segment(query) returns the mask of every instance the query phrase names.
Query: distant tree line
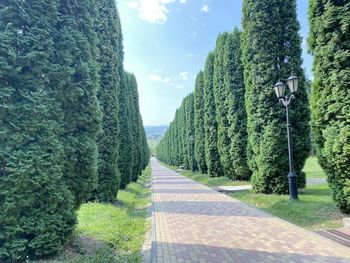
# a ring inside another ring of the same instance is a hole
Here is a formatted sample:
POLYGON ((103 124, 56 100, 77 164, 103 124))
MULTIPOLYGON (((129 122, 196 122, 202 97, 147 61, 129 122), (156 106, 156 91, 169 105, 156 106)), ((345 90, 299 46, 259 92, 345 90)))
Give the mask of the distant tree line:
POLYGON ((350 3, 344 0, 340 1, 328 0, 324 1, 312 0, 309 4, 309 20, 310 24, 309 49, 314 56, 314 79, 311 90, 312 132, 310 136, 310 112, 307 80, 302 69, 300 27, 297 20, 295 0, 287 1, 245 0, 243 4, 243 33, 236 28, 230 33, 223 33, 218 36, 215 49, 208 54, 204 69, 198 73, 195 83, 194 93, 185 98, 174 119, 157 149, 157 157, 163 162, 174 165, 182 165, 190 169, 192 141, 190 135, 194 135, 194 167, 212 177, 225 175, 235 180, 251 180, 254 192, 284 194, 288 192, 288 181, 286 175, 288 171, 288 155, 284 108, 279 105, 272 87, 279 80, 286 80, 292 73, 300 78, 299 91, 290 110, 295 166, 299 188, 304 188, 306 179, 302 169, 310 152, 310 137, 316 142, 318 159, 326 172, 336 201, 343 212, 350 213, 350 126, 349 122, 350 80, 349 29, 350 3), (194 96, 194 114, 191 114, 193 107, 187 103, 194 96), (194 119, 188 120, 192 115, 194 119))
POLYGON ((125 72, 123 68, 123 50, 121 24, 114 0, 89 1, 85 0, 40 0, 24 1, 0 1, 0 222, 0 262, 17 262, 25 259, 49 255, 58 251, 71 239, 76 222, 76 211, 82 203, 88 200, 110 202, 116 199, 118 188, 123 188, 132 181, 136 181, 148 162, 149 151, 140 113, 136 78, 133 74, 125 72))

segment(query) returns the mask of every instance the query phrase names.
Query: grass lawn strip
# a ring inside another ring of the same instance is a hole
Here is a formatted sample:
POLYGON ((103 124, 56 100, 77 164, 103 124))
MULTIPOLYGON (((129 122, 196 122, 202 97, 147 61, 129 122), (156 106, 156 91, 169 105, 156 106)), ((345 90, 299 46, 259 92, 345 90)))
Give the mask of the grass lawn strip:
POLYGON ((78 212, 78 223, 76 233, 76 237, 66 248, 61 254, 54 258, 44 260, 34 261, 40 263, 48 262, 57 263, 140 263, 142 259, 141 254, 141 248, 144 242, 146 230, 150 227, 146 220, 147 214, 147 208, 150 198, 150 188, 146 187, 151 176, 151 169, 149 165, 140 177, 137 183, 132 183, 124 190, 120 190, 115 204, 89 203, 83 204, 78 212))

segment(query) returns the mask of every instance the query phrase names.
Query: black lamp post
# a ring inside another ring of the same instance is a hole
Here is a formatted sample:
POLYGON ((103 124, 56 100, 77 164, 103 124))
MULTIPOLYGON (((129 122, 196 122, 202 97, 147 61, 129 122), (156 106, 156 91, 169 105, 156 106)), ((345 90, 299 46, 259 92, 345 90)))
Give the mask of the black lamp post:
POLYGON ((190 140, 191 148, 191 170, 193 174, 194 172, 194 136, 192 135, 190 135, 189 140, 190 140))
POLYGON ((276 83, 274 87, 275 91, 280 103, 281 103, 285 106, 286 110, 287 129, 288 143, 289 165, 289 172, 288 176, 289 186, 290 200, 298 200, 297 181, 297 175, 295 172, 293 162, 292 141, 290 128, 291 126, 289 119, 289 107, 292 100, 296 98, 295 95, 298 89, 299 78, 294 76, 290 76, 287 81, 287 85, 290 91, 290 96, 286 95, 285 97, 285 84, 280 81, 276 83))

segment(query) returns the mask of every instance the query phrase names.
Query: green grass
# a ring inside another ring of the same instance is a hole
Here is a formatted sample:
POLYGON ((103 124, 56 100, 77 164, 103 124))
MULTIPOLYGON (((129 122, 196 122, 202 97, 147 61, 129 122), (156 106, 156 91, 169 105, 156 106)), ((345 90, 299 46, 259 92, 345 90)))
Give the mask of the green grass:
MULTIPOLYGON (((251 183, 248 181, 234 181, 229 178, 224 176, 220 177, 209 177, 208 175, 197 172, 193 173, 189 170, 183 170, 179 173, 193 180, 208 186, 210 187, 221 186, 231 186, 246 185, 251 183)), ((324 172, 320 166, 316 157, 312 156, 307 159, 304 166, 303 170, 306 174, 306 178, 327 178, 324 172)), ((162 163, 164 165, 175 171, 175 170, 180 169, 176 166, 173 166, 162 163)))
MULTIPOLYGON (((231 186, 246 185, 251 183, 248 181, 234 181, 229 178, 225 176, 217 177, 210 177, 206 174, 202 174, 199 172, 192 173, 190 170, 181 170, 180 174, 189 178, 195 181, 210 187, 221 186, 231 186)), ((175 171, 179 169, 177 166, 173 166, 162 163, 165 166, 175 171)))
POLYGON ((140 177, 137 183, 132 183, 124 190, 118 191, 118 198, 115 204, 89 203, 82 205, 78 212, 78 223, 76 231, 76 238, 65 251, 55 258, 50 260, 40 261, 38 262, 73 263, 141 263, 141 248, 144 242, 145 232, 149 226, 146 220, 147 212, 147 206, 150 201, 149 193, 150 189, 145 186, 151 176, 151 169, 149 165, 140 177), (96 253, 89 255, 84 247, 77 241, 79 237, 86 237, 99 243, 103 246, 96 249, 96 253))
POLYGON ((191 171, 185 170, 181 172, 181 174, 193 180, 210 187, 221 186, 233 186, 250 184, 250 182, 248 181, 234 181, 229 178, 225 176, 217 177, 209 177, 208 175, 202 174, 198 172, 192 173, 191 171))
POLYGON ((344 215, 340 213, 331 197, 331 191, 327 185, 323 184, 324 185, 313 185, 301 191, 299 195, 300 201, 289 201, 289 196, 285 195, 277 195, 255 194, 251 191, 244 191, 232 193, 229 195, 242 201, 288 221, 299 226, 312 230, 335 228, 342 227, 342 218, 344 215))
POLYGON ((318 163, 318 162, 317 158, 313 156, 314 157, 309 157, 306 161, 303 171, 306 173, 307 178, 326 178, 326 175, 318 163))
MULTIPOLYGON (((291 202, 288 195, 275 195, 255 194, 251 191, 243 191, 230 194, 232 196, 244 202, 259 208, 274 215, 284 219, 292 223, 311 230, 334 228, 338 228, 343 226, 342 221, 344 215, 340 212, 332 198, 332 194, 330 189, 326 183, 321 185, 312 185, 301 191, 299 197, 300 201, 296 202, 291 202)), ((326 178, 326 176, 322 169, 319 165, 316 157, 309 157, 306 161, 303 171, 305 172, 307 178, 326 178)))

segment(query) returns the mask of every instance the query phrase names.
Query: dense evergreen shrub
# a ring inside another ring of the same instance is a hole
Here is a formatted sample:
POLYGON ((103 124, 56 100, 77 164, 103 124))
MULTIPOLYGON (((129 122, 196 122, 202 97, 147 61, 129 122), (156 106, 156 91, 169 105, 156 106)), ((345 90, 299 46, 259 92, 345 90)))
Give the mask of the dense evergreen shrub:
POLYGON ((247 159, 247 119, 245 107, 245 89, 244 82, 243 65, 241 59, 241 55, 240 38, 241 34, 236 27, 227 37, 224 49, 224 66, 225 70, 224 77, 224 88, 225 92, 223 93, 226 97, 227 117, 228 128, 227 135, 230 141, 230 147, 229 151, 230 159, 230 169, 232 174, 232 178, 237 180, 247 180, 250 178, 251 172, 248 166, 247 159))
POLYGON ((64 115, 64 127, 61 138, 65 153, 64 170, 64 175, 65 181, 68 187, 72 192, 75 198, 75 207, 77 208, 90 197, 92 192, 97 187, 98 173, 98 158, 97 135, 101 130, 101 113, 97 97, 97 93, 99 86, 99 81, 97 57, 98 52, 96 35, 94 26, 97 16, 97 9, 94 1, 82 0, 61 0, 59 8, 59 20, 57 26, 56 52, 57 60, 63 67, 58 78, 60 83, 50 83, 56 86, 57 91, 56 98, 61 104, 61 110, 64 115))
POLYGON ((95 24, 95 30, 99 41, 98 45, 99 53, 98 61, 100 73, 100 88, 97 94, 102 113, 102 130, 99 134, 97 140, 99 153, 98 176, 98 185, 94 195, 97 200, 108 202, 114 200, 116 197, 120 180, 120 176, 118 167, 119 147, 119 96, 121 83, 120 68, 123 66, 120 55, 122 47, 118 38, 122 38, 119 17, 114 0, 102 0, 96 2, 98 11, 98 18, 95 24))
POLYGON ((229 105, 230 97, 232 97, 232 87, 224 86, 224 78, 226 73, 225 64, 225 47, 228 34, 226 32, 219 35, 216 42, 215 55, 214 69, 213 84, 215 103, 218 135, 217 142, 217 146, 220 158, 220 162, 222 166, 223 174, 228 177, 233 178, 232 169, 232 164, 230 151, 231 145, 231 140, 229 134, 229 130, 230 124, 228 119, 229 115, 228 115, 231 105, 229 105))
POLYGON ((194 115, 195 137, 195 154, 197 165, 201 173, 207 173, 207 167, 205 157, 205 138, 204 115, 204 75, 202 70, 197 75, 195 83, 194 100, 194 115))
POLYGON ((220 161, 220 157, 217 146, 218 134, 218 126, 216 118, 216 110, 214 92, 213 82, 214 72, 214 66, 215 54, 212 52, 210 52, 207 57, 205 64, 204 77, 204 115, 205 137, 205 144, 206 162, 208 170, 208 174, 213 177, 222 175, 222 167, 220 161))
POLYGON ((296 17, 296 5, 295 0, 288 1, 278 0, 269 1, 261 0, 244 0, 243 5, 243 39, 242 44, 246 98, 248 142, 248 163, 252 171, 252 182, 254 191, 258 192, 283 194, 288 192, 288 157, 284 107, 278 104, 273 88, 274 84, 279 80, 286 80, 292 73, 301 78, 297 99, 293 101, 290 111, 294 152, 295 170, 298 176, 297 180, 299 188, 305 187, 305 175, 302 170, 310 149, 309 130, 309 116, 308 99, 305 86, 305 78, 301 66, 302 62, 301 55, 301 39, 298 33, 299 29, 299 24, 296 17))
POLYGON ((56 61, 54 39, 57 37, 55 27, 58 19, 57 15, 58 1, 32 0, 34 1, 1 1, 0 6, 0 156, 0 262, 15 262, 24 260, 27 256, 33 258, 51 254, 60 250, 71 237, 76 221, 73 196, 66 186, 63 176, 64 150, 60 141, 60 134, 63 128, 64 115, 60 112, 60 104, 53 99, 56 92, 54 83, 58 85, 63 85, 59 77, 63 67, 56 61))
POLYGON ((332 0, 319 1, 311 0, 309 3, 309 13, 310 33, 308 41, 310 50, 314 57, 314 62, 313 66, 314 78, 311 97, 313 138, 316 144, 316 150, 319 161, 321 165, 327 174, 329 184, 333 191, 333 196, 341 210, 346 213, 350 213, 350 125, 349 121, 350 117, 350 52, 350 2, 345 0, 336 1, 332 0))

